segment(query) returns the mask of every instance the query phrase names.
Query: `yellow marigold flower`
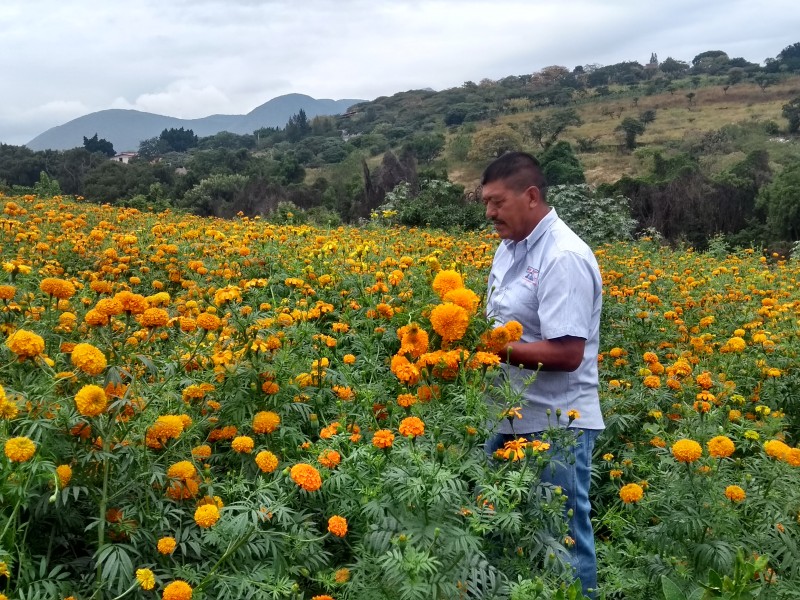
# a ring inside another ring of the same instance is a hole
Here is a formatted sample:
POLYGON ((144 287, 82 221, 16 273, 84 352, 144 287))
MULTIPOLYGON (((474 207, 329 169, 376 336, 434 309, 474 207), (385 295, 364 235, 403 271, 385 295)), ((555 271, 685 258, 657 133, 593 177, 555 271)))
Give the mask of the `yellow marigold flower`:
POLYGON ((251 453, 254 447, 254 441, 251 437, 247 436, 238 436, 232 440, 231 446, 234 451, 238 453, 251 453))
POLYGON ((35 333, 20 329, 10 335, 4 344, 21 359, 32 358, 40 355, 44 351, 45 345, 43 338, 35 333))
POLYGON ((101 314, 106 316, 106 318, 118 315, 125 311, 122 302, 115 297, 113 298, 101 298, 96 304, 93 310, 101 314))
POLYGON ((76 408, 81 415, 89 417, 97 416, 103 413, 106 409, 108 404, 105 392, 102 388, 96 385, 84 385, 77 393, 75 397, 76 408))
POLYGON ((70 282, 66 280, 55 278, 45 278, 40 283, 40 287, 41 291, 53 297, 60 299, 68 299, 75 295, 76 290, 74 285, 70 282))
POLYGON ((432 288, 442 299, 449 291, 465 287, 464 286, 462 277, 457 271, 451 270, 441 270, 436 275, 432 283, 432 288))
POLYGON ((430 318, 431 325, 436 333, 440 335, 442 339, 445 343, 460 340, 466 332, 469 325, 469 313, 463 308, 455 304, 449 302, 437 306, 431 311, 430 318))
POLYGON ((253 431, 257 434, 272 434, 277 428, 281 421, 280 416, 274 412, 270 411, 260 411, 253 417, 253 431))
POLYGON ((68 486, 71 480, 72 474, 72 469, 68 464, 63 464, 56 467, 56 474, 59 480, 59 484, 62 489, 68 486))
POLYGON ((781 441, 776 439, 772 440, 769 440, 764 443, 764 449, 768 456, 780 460, 785 460, 791 449, 788 445, 781 441))
POLYGON ((619 495, 622 501, 627 504, 639 502, 643 497, 643 488, 639 485, 635 483, 631 483, 622 487, 619 492, 619 495))
POLYGON ((740 352, 744 351, 746 347, 746 343, 743 338, 738 336, 734 336, 727 341, 725 345, 726 348, 733 352, 740 352))
POLYGON ((761 438, 760 437, 759 433, 753 430, 746 430, 744 433, 744 437, 749 440, 753 441, 757 441, 761 438))
POLYGON ((571 409, 567 411, 567 416, 570 422, 571 422, 580 418, 580 414, 578 410, 572 409, 571 409))
POLYGON ((343 360, 344 364, 351 365, 355 363, 356 361, 356 357, 352 354, 348 354, 344 355, 343 360))
POLYGON ((331 449, 327 449, 322 452, 318 457, 319 463, 326 468, 333 469, 338 466, 341 460, 341 455, 336 451, 331 449))
POLYGON ((333 535, 337 537, 344 537, 347 532, 347 520, 343 517, 336 515, 333 516, 328 519, 328 531, 333 535))
POLYGON ((155 585, 155 580, 153 572, 149 569, 145 568, 146 569, 137 569, 136 574, 136 578, 142 589, 148 591, 153 589, 155 585))
POLYGON ((190 585, 184 581, 180 580, 176 580, 167 585, 164 589, 162 595, 162 600, 191 600, 193 591, 190 585))
POLYGON ((255 461, 260 470, 265 473, 271 473, 276 470, 279 462, 277 457, 272 452, 265 450, 258 452, 255 458, 255 461))
POLYGON ((167 476, 174 479, 187 480, 195 477, 197 473, 195 466, 189 461, 182 461, 172 464, 167 471, 167 476))
POLYGON ((184 423, 180 416, 174 415, 164 415, 159 417, 153 425, 146 431, 146 442, 149 448, 160 449, 165 442, 169 439, 177 439, 184 430, 184 423))
POLYGON ((169 314, 164 309, 158 308, 148 308, 143 311, 139 320, 142 326, 152 328, 165 326, 169 321, 169 314))
POLYGON ((395 435, 390 430, 382 429, 375 432, 372 439, 372 443, 374 447, 381 449, 386 449, 392 447, 395 435))
POLYGON ((71 355, 71 361, 73 365, 88 375, 98 375, 103 372, 107 365, 106 357, 99 349, 92 345, 87 343, 79 343, 73 349, 71 355))
POLYGON ((450 302, 462 307, 467 311, 470 316, 474 315, 477 311, 480 301, 480 297, 471 290, 467 288, 459 288, 448 291, 442 299, 445 302, 450 302))
POLYGON ((319 490, 322 484, 322 481, 319 472, 311 465, 304 463, 298 463, 291 468, 290 475, 293 481, 300 487, 306 491, 311 492, 319 490))
POLYGON ((197 326, 207 331, 215 331, 221 326, 221 322, 220 318, 213 314, 205 312, 197 316, 196 321, 197 326))
POLYGON ((402 420, 398 428, 401 435, 408 437, 416 437, 424 435, 424 422, 417 417, 408 417, 402 420))
POLYGON ((109 322, 109 316, 95 309, 91 309, 85 314, 84 319, 87 324, 93 327, 98 327, 107 325, 109 322))
POLYGON ((5 455, 10 461, 19 463, 26 462, 32 458, 36 450, 36 444, 27 437, 20 436, 8 439, 5 444, 4 449, 5 455))
POLYGON ((689 439, 680 439, 673 444, 671 451, 676 460, 685 463, 692 463, 699 459, 702 455, 702 447, 696 441, 689 439))
POLYGON ((742 502, 746 498, 746 494, 744 490, 740 487, 735 485, 731 485, 726 487, 725 492, 725 496, 730 500, 735 503, 742 502))
POLYGON ((735 449, 733 441, 726 436, 721 435, 713 438, 707 442, 707 448, 710 456, 717 458, 725 458, 729 457, 734 453, 735 449))
POLYGON ((176 540, 172 537, 167 536, 159 539, 157 543, 157 549, 160 554, 164 555, 168 555, 172 554, 175 550, 177 546, 176 540))
POLYGON ((729 409, 728 417, 729 421, 734 422, 741 420, 742 416, 742 414, 740 410, 732 409, 730 411, 729 409))
POLYGON ((202 444, 193 448, 191 452, 193 457, 200 459, 206 459, 210 457, 212 453, 211 447, 206 444, 202 444))
POLYGON ((197 525, 202 528, 210 528, 216 524, 220 517, 219 511, 216 505, 212 504, 205 504, 200 506, 195 510, 194 519, 197 525))
POLYGON ((346 568, 340 568, 335 571, 334 576, 334 581, 339 584, 342 584, 348 582, 350 578, 350 570, 346 568))

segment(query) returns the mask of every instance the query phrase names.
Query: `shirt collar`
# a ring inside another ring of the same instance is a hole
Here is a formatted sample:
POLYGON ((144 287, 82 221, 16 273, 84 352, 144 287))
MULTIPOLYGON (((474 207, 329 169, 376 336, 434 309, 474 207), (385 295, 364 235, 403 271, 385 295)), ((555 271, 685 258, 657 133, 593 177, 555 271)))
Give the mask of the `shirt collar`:
MULTIPOLYGON (((525 251, 529 251, 558 218, 554 207, 550 207, 550 209, 529 235, 518 243, 524 243, 524 247, 525 251)), ((516 250, 517 243, 512 240, 503 240, 503 243, 509 251, 513 254, 516 250)))

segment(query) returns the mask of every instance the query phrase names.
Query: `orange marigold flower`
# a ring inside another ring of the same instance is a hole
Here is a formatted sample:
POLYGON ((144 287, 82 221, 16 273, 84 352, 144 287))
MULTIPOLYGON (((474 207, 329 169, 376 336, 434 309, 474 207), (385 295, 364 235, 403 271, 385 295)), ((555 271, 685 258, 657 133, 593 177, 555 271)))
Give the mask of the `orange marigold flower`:
POLYGON ((86 343, 79 343, 73 349, 71 355, 71 360, 72 364, 85 373, 89 375, 97 375, 103 372, 107 365, 106 358, 102 351, 90 344, 86 343))
POLYGON ((660 377, 653 375, 647 375, 643 381, 643 385, 648 388, 656 389, 661 387, 661 381, 660 377))
POLYGON ((711 439, 707 443, 707 448, 710 456, 717 458, 725 458, 729 457, 734 453, 735 449, 733 441, 726 436, 717 436, 711 439))
POLYGON ((352 354, 348 354, 344 355, 343 360, 344 364, 351 365, 355 363, 356 361, 356 357, 352 354))
POLYGON ((164 589, 162 595, 162 600, 191 600, 193 591, 190 585, 184 581, 180 580, 176 580, 167 585, 164 589))
POLYGON ((746 498, 746 494, 744 490, 740 487, 735 485, 728 485, 725 490, 725 496, 731 501, 736 503, 741 502, 746 498))
POLYGON ((771 457, 780 460, 785 460, 791 450, 790 446, 779 440, 775 439, 773 440, 769 440, 764 443, 764 451, 771 457))
POLYGON ((212 453, 212 450, 210 446, 206 444, 202 444, 193 448, 191 452, 193 457, 200 459, 206 459, 210 457, 212 453))
POLYGON ((238 436, 232 440, 231 447, 234 451, 241 454, 244 453, 251 453, 254 447, 254 441, 251 437, 247 436, 238 436))
POLYGON ((214 331, 218 329, 221 325, 221 321, 219 317, 212 313, 204 312, 197 316, 196 321, 197 326, 207 331, 214 331))
POLYGON ((9 285, 0 285, 0 300, 9 300, 13 299, 16 293, 16 289, 15 286, 9 285))
POLYGON ((21 359, 31 358, 41 355, 45 348, 44 338, 35 333, 20 329, 11 334, 5 342, 6 346, 21 359))
POLYGON ((32 458, 36 451, 36 444, 27 437, 23 436, 9 438, 4 445, 4 451, 6 456, 10 461, 19 463, 26 462, 32 458))
POLYGON ((70 282, 66 280, 55 278, 45 278, 40 283, 40 287, 41 291, 53 297, 60 299, 69 299, 75 294, 76 290, 74 285, 70 282))
POLYGON ((409 408, 417 402, 417 397, 412 394, 400 394, 397 399, 397 404, 404 408, 409 408))
POLYGON ((56 469, 56 474, 59 480, 59 484, 62 489, 68 486, 71 480, 73 472, 71 467, 66 464, 61 464, 56 469))
POLYGON ((631 483, 622 487, 619 492, 619 495, 622 501, 627 504, 639 502, 643 497, 643 488, 639 485, 635 483, 631 483))
POLYGON ((654 353, 652 352, 645 352, 643 355, 643 361, 648 364, 655 363, 659 362, 658 356, 654 353))
POLYGON ((298 463, 291 468, 290 475, 293 481, 300 487, 306 491, 312 492, 320 489, 322 482, 319 472, 311 465, 304 463, 298 463))
POLYGON ((334 582, 341 584, 348 582, 350 578, 350 569, 344 568, 337 569, 334 574, 334 582))
POLYGON ((107 322, 109 317, 121 314, 124 310, 122 302, 116 298, 101 298, 96 304, 93 310, 94 311, 105 316, 107 322))
POLYGON ((78 411, 81 415, 91 417, 97 416, 103 413, 106 409, 108 404, 105 392, 102 388, 96 385, 86 385, 79 390, 75 397, 75 403, 78 411))
POLYGON ((341 455, 336 451, 331 449, 327 449, 320 454, 318 458, 319 463, 326 468, 333 469, 340 464, 341 459, 341 455))
POLYGON ((442 299, 445 302, 451 302, 465 309, 470 316, 475 315, 480 302, 480 297, 471 290, 467 288, 459 288, 457 289, 451 290, 444 295, 442 299))
POLYGON ((414 385, 419 381, 420 375, 420 370, 404 356, 400 355, 394 355, 391 360, 391 370, 398 380, 408 385, 414 385))
POLYGON ((432 288, 442 299, 449 291, 465 287, 464 286, 462 277, 456 270, 441 270, 436 275, 432 283, 432 288))
POLYGON ((173 553, 177 547, 177 543, 175 538, 167 536, 159 539, 157 543, 157 551, 163 555, 169 555, 173 553))
POLYGON ((335 600, 332 596, 325 594, 321 595, 317 595, 312 597, 311 600, 335 600))
POLYGON ((262 391, 266 394, 271 395, 277 394, 280 390, 279 386, 275 381, 268 380, 263 383, 261 387, 262 391))
POLYGON ((372 444, 377 448, 382 449, 386 449, 392 447, 395 435, 390 430, 382 429, 375 432, 372 439, 372 444))
POLYGON ((398 353, 403 355, 408 354, 415 358, 417 358, 428 351, 429 339, 427 332, 416 323, 412 323, 402 327, 397 330, 397 334, 401 341, 401 347, 398 353))
POLYGON ((685 463, 692 463, 699 459, 702 455, 702 448, 699 443, 693 440, 684 438, 675 442, 671 448, 671 452, 677 461, 685 463))
POLYGON ((194 519, 197 525, 202 528, 210 528, 216 524, 220 517, 219 509, 213 504, 205 504, 200 506, 195 510, 194 519))
POLYGON ((255 456, 255 461, 260 470, 265 473, 271 473, 276 470, 279 462, 277 456, 271 452, 266 450, 262 450, 255 456))
POLYGON ((253 417, 253 431, 257 434, 272 434, 277 428, 281 421, 280 417, 277 413, 270 411, 260 411, 253 417))
POLYGON ((158 308, 148 308, 143 311, 139 320, 142 326, 152 328, 165 326, 169 321, 169 314, 164 309, 158 308))
POLYGON ((347 520, 343 517, 336 515, 333 516, 328 519, 328 531, 333 535, 337 537, 344 537, 347 532, 347 520))
POLYGON ((146 431, 146 443, 148 447, 155 449, 161 449, 163 444, 169 439, 177 439, 184 430, 184 423, 180 416, 174 415, 164 415, 159 417, 153 425, 146 431))
POLYGON ((197 473, 195 466, 189 461, 180 461, 173 464, 167 469, 167 476, 174 479, 185 480, 196 477, 197 473))
POLYGON ((107 325, 109 321, 109 317, 95 309, 91 309, 85 314, 84 319, 87 324, 93 327, 98 327, 102 326, 107 325))
POLYGON ((431 325, 436 333, 440 335, 442 339, 445 343, 460 340, 466 332, 469 325, 469 315, 465 309, 455 304, 449 302, 436 306, 431 312, 430 317, 431 325))
MULTIPOLYGON (((149 309, 149 304, 146 298, 140 294, 136 294, 126 290, 118 293, 113 297, 121 304, 122 311, 131 314, 143 314, 148 307, 149 309)), ((98 310, 100 303, 104 300, 98 301, 98 310)))
POLYGON ((398 428, 401 435, 408 437, 416 437, 424 435, 424 422, 417 417, 408 417, 402 420, 398 428))

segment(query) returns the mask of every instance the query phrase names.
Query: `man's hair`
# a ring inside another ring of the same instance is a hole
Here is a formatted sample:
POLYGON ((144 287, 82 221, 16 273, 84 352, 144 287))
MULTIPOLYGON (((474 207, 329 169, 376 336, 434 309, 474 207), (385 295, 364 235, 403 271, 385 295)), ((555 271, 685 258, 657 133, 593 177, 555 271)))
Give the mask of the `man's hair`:
POLYGON ((538 160, 530 154, 522 152, 508 152, 493 161, 485 170, 481 182, 481 186, 497 181, 503 181, 506 186, 517 192, 521 192, 532 186, 536 187, 540 190, 542 201, 546 199, 547 183, 538 160))

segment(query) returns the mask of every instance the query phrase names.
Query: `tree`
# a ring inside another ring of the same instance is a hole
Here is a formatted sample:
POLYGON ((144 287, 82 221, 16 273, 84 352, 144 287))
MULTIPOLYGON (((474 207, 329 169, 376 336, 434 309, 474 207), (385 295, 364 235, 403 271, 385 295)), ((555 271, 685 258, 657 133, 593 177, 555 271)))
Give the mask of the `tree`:
POLYGON ((552 145, 538 157, 543 173, 549 186, 571 184, 576 184, 585 183, 585 177, 583 169, 579 161, 575 155, 569 143, 562 140, 552 145))
POLYGON ((305 111, 301 108, 298 112, 289 119, 285 128, 286 139, 291 142, 296 142, 311 133, 311 126, 307 118, 305 111))
POLYGON ((777 83, 777 76, 773 74, 765 73, 758 73, 754 78, 755 81, 759 86, 763 93, 766 93, 766 88, 777 83))
POLYGON ((688 71, 690 67, 688 63, 671 58, 673 57, 668 57, 659 65, 659 69, 666 75, 672 77, 678 76, 688 71))
POLYGON ((406 146, 421 163, 428 164, 434 160, 443 151, 445 144, 445 136, 439 132, 432 134, 419 134, 415 136, 408 142, 406 146))
POLYGON ((579 185, 561 185, 548 188, 547 197, 548 204, 555 207, 560 218, 566 222, 590 247, 596 248, 608 242, 631 239, 636 222, 631 215, 630 200, 619 194, 608 196, 585 184, 579 185))
POLYGON ((656 111, 653 109, 648 109, 640 113, 639 119, 645 126, 648 125, 654 121, 656 117, 656 111))
POLYGON ((645 132, 645 125, 638 119, 631 117, 626 117, 617 128, 617 130, 623 132, 625 137, 625 145, 628 150, 633 150, 636 146, 636 138, 645 132))
POLYGON ((767 225, 774 239, 792 241, 800 240, 800 193, 800 162, 795 162, 775 177, 772 182, 761 190, 757 200, 757 207, 765 210, 767 225))
POLYGON ((789 121, 788 132, 791 133, 798 133, 800 130, 800 96, 793 99, 782 107, 782 114, 789 121))
POLYGON ((741 82, 744 78, 746 74, 744 69, 740 67, 732 67, 728 72, 727 80, 727 84, 732 86, 737 84, 741 82))
POLYGON ((513 129, 507 125, 500 125, 483 129, 479 131, 473 136, 471 149, 468 155, 469 160, 481 161, 481 160, 497 158, 506 152, 516 150, 522 146, 522 137, 513 129))
POLYGON ((96 132, 92 138, 83 137, 83 145, 85 149, 91 153, 95 153, 96 152, 104 154, 109 157, 113 157, 116 153, 111 142, 104 139, 98 139, 98 135, 96 132))
POLYGON ((570 108, 553 111, 550 115, 543 117, 538 116, 533 118, 527 125, 531 138, 544 149, 546 149, 553 144, 566 129, 571 126, 579 126, 583 123, 579 115, 575 109, 570 108))
POLYGON ((185 129, 182 127, 178 129, 173 128, 165 129, 161 132, 159 139, 170 149, 167 151, 181 152, 185 152, 198 145, 198 138, 194 133, 192 129, 185 129))

